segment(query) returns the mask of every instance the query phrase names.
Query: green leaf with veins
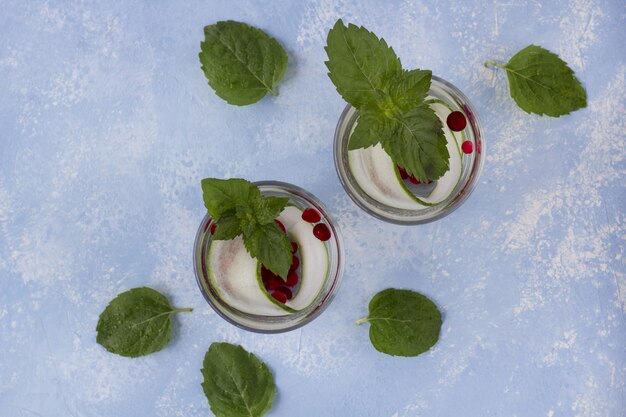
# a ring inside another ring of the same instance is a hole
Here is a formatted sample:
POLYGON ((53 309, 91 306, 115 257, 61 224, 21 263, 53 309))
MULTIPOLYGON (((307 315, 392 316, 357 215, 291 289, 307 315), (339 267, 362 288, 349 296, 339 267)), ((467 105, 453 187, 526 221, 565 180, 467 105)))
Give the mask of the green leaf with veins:
POLYGON ((141 286, 122 293, 113 299, 101 314, 96 328, 97 334, 96 341, 110 352, 127 357, 136 357, 146 355, 163 349, 171 339, 172 327, 171 315, 180 312, 191 312, 192 308, 173 308, 166 297, 153 289, 141 286))
POLYGON ((409 111, 399 118, 393 119, 397 126, 394 136, 381 139, 382 146, 395 163, 405 168, 407 172, 422 182, 439 178, 449 170, 449 153, 446 146, 447 142, 443 132, 441 122, 433 110, 428 105, 424 104, 409 111))
POLYGON ((348 144, 348 150, 351 150, 373 146, 385 139, 394 135, 398 125, 391 119, 385 117, 374 109, 374 111, 365 106, 359 112, 359 117, 355 128, 350 137, 348 144))
POLYGON ((283 278, 286 278, 292 262, 291 243, 288 237, 273 220, 271 223, 261 225, 250 229, 248 233, 244 232, 243 237, 244 245, 251 256, 255 258, 268 269, 283 278))
POLYGON ((585 90, 568 65, 555 54, 539 46, 530 45, 516 54, 504 65, 491 61, 486 63, 506 70, 511 96, 522 110, 531 113, 556 117, 568 114, 574 111, 587 106, 587 96, 585 90))
POLYGON ((215 232, 211 238, 218 240, 230 240, 234 238, 242 233, 242 229, 240 220, 234 215, 234 211, 229 212, 229 214, 224 214, 216 224, 215 232))
POLYGON ((201 51, 199 57, 205 75, 210 85, 218 96, 231 104, 242 106, 257 102, 269 92, 277 96, 276 87, 277 83, 281 80, 286 70, 288 62, 287 54, 281 45, 274 39, 261 30, 241 22, 231 21, 221 21, 204 28, 205 39, 201 44, 201 51))
POLYGON ((269 223, 275 220, 280 214, 289 201, 289 198, 270 196, 263 196, 253 200, 252 203, 253 209, 256 215, 258 222, 262 224, 269 223))
POLYGON ((371 342, 378 351, 395 356, 416 356, 430 349, 438 340, 442 323, 442 316, 436 305, 425 296, 415 291, 394 289, 390 288, 380 292, 373 297, 369 304, 369 312, 368 316, 357 321, 358 325, 369 321, 370 325, 369 335, 371 342))
POLYGON ((260 197, 260 192, 255 185, 245 180, 236 178, 225 180, 210 178, 206 178, 201 181, 205 206, 213 219, 219 220, 223 213, 227 212, 234 209, 238 206, 247 206, 252 199, 260 197))
POLYGON ((417 69, 408 71, 404 70, 400 76, 393 78, 390 84, 390 96, 397 107, 403 112, 409 111, 422 103, 426 97, 430 88, 432 73, 430 70, 421 70, 417 69))
POLYGON ((203 378, 202 387, 212 411, 216 417, 262 417, 272 406, 276 389, 273 376, 267 365, 260 360, 253 354, 246 351, 240 346, 227 343, 212 343, 204 357, 202 372, 203 378))
POLYGON ((335 25, 328 33, 326 50, 328 57, 326 64, 329 70, 328 74, 340 94, 348 103, 358 108, 364 104, 373 103, 381 99, 381 95, 387 91, 392 77, 400 75, 402 70, 400 61, 391 47, 387 45, 384 39, 380 39, 366 29, 350 24, 346 27, 342 20, 338 20, 335 25))

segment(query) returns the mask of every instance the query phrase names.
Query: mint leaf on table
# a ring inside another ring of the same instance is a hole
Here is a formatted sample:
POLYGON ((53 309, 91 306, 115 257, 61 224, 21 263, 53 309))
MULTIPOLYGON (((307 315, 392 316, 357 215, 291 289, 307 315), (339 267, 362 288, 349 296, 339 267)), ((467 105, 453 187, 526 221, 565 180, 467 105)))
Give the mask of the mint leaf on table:
POLYGON ((254 228, 251 232, 243 234, 243 238, 244 244, 249 254, 260 262, 268 269, 282 278, 286 278, 292 263, 291 243, 284 232, 274 223, 269 223, 254 228))
POLYGON ((340 19, 328 33, 326 50, 328 55, 328 74, 341 96, 359 111, 359 119, 348 141, 348 150, 366 148, 380 143, 393 161, 422 182, 439 179, 449 168, 449 154, 446 147, 447 142, 439 119, 435 113, 424 101, 430 88, 432 73, 427 70, 403 70, 399 59, 385 41, 366 29, 351 24, 346 27, 340 19))
POLYGON ((209 213, 217 223, 212 238, 218 240, 229 240, 239 235, 243 235, 243 240, 248 253, 259 261, 268 269, 281 277, 286 278, 292 262, 291 244, 289 238, 277 225, 275 221, 290 199, 273 196, 263 196, 257 186, 243 179, 233 179, 223 180, 211 178, 202 179, 203 199, 209 213))
POLYGON ((438 341, 442 320, 441 313, 433 302, 423 295, 415 291, 394 289, 389 288, 380 292, 373 297, 369 304, 369 316, 357 321, 358 325, 369 321, 370 325, 369 335, 371 342, 378 351, 395 356, 416 356, 428 350, 438 341))
POLYGON ((191 312, 192 308, 173 308, 166 297, 153 289, 141 286, 122 293, 113 299, 101 314, 97 326, 97 342, 110 352, 127 357, 136 357, 146 355, 163 349, 171 338, 172 328, 171 315, 180 312, 191 312))
POLYGON ((328 33, 326 50, 329 59, 325 62, 329 70, 328 74, 335 85, 339 93, 347 102, 356 107, 379 100, 382 92, 386 92, 392 77, 400 75, 402 70, 401 63, 392 48, 387 45, 384 39, 380 39, 366 29, 350 24, 346 27, 340 18, 328 33))
POLYGON ((574 111, 587 106, 587 96, 585 90, 568 65, 555 54, 539 46, 530 45, 516 54, 504 65, 489 60, 484 65, 491 65, 506 70, 511 96, 522 110, 540 115, 547 115, 553 117, 557 117, 568 114, 574 111))
POLYGON ((218 417, 262 417, 272 406, 276 390, 273 376, 267 365, 260 360, 253 354, 246 351, 240 346, 224 343, 212 343, 205 356, 201 371, 203 376, 202 388, 207 398, 212 412, 218 417))
POLYGON ((221 21, 204 28, 205 39, 201 44, 201 51, 199 57, 205 75, 216 94, 230 104, 241 106, 254 103, 262 99, 268 92, 277 96, 276 85, 284 75, 288 62, 287 54, 281 45, 274 39, 261 30, 241 22, 231 21, 221 21))

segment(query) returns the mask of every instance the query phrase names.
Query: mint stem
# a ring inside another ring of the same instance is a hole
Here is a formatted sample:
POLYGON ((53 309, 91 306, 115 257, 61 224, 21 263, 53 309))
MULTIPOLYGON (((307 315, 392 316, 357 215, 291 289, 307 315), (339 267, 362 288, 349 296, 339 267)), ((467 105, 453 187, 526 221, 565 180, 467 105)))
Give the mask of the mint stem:
POLYGON ((277 91, 273 89, 271 89, 269 90, 272 95, 276 97, 277 96, 279 95, 277 91))
POLYGON ((171 311, 176 313, 181 312, 192 312, 193 310, 193 308, 175 308, 171 311))
POLYGON ((356 325, 360 325, 368 321, 368 317, 365 317, 360 319, 355 322, 356 325))
POLYGON ((491 61, 486 61, 484 62, 484 66, 488 68, 489 66, 490 65, 494 67, 500 68, 506 70, 506 66, 495 61, 493 61, 489 60, 491 61))

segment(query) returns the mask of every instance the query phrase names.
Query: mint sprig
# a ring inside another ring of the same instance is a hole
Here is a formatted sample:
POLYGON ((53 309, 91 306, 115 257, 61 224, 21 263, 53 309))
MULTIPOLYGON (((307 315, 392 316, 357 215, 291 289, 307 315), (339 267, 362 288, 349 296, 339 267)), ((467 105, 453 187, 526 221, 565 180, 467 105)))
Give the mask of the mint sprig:
POLYGON ((328 75, 342 97, 359 111, 359 119, 348 145, 349 150, 369 147, 380 143, 395 163, 405 168, 407 172, 423 182, 440 178, 449 168, 449 154, 446 147, 446 141, 439 118, 424 102, 430 88, 432 73, 427 70, 403 70, 400 60, 386 42, 366 29, 352 24, 345 26, 342 20, 338 20, 334 27, 328 33, 326 50, 328 57, 326 64, 329 70, 328 75))
POLYGON ((291 244, 287 236, 276 224, 275 220, 287 204, 290 199, 272 196, 263 196, 256 185, 242 179, 232 179, 224 180, 212 178, 206 178, 201 181, 205 206, 216 223, 213 239, 222 240, 229 240, 241 235, 248 253, 259 261, 268 269, 282 278, 286 278, 292 262, 291 244))
POLYGON ((587 106, 587 96, 585 90, 568 65, 555 54, 539 46, 530 45, 517 53, 505 64, 501 64, 494 61, 485 61, 485 66, 491 65, 505 70, 509 82, 510 94, 520 108, 528 113, 558 117, 568 114, 574 111, 587 106))

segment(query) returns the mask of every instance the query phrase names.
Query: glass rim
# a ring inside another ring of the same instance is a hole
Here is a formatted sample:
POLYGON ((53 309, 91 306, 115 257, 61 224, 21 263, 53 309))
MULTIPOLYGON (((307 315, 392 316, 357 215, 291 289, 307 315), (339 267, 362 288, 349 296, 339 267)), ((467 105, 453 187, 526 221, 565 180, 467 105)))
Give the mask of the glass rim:
MULTIPOLYGON (((332 264, 329 264, 329 268, 326 276, 328 288, 311 307, 300 313, 300 319, 284 327, 268 328, 255 327, 237 320, 221 309, 225 307, 230 310, 234 316, 243 316, 250 319, 266 317, 275 317, 249 314, 238 310, 223 303, 219 304, 207 291, 203 281, 205 277, 203 273, 202 262, 206 254, 204 250, 205 238, 212 218, 209 213, 205 214, 197 230, 193 248, 193 259, 194 273, 197 285, 204 298, 212 309, 223 319, 238 328, 256 333, 267 334, 283 333, 297 329, 309 323, 318 317, 330 304, 334 298, 340 286, 344 265, 343 241, 335 220, 330 214, 326 206, 314 195, 300 187, 286 182, 268 180, 253 182, 257 187, 276 187, 287 193, 303 198, 322 213, 327 225, 329 226, 336 253, 336 268, 332 269, 332 264)), ((274 316, 289 318, 298 317, 298 314, 288 314, 283 316, 274 316)))
MULTIPOLYGON (((429 223, 440 219, 452 213, 464 203, 476 187, 484 165, 486 147, 484 141, 482 125, 475 109, 465 94, 449 82, 432 74, 431 90, 433 85, 441 84, 455 100, 463 110, 468 120, 468 125, 471 129, 474 141, 480 144, 480 154, 475 150, 476 156, 466 180, 457 192, 456 196, 438 211, 431 216, 421 218, 408 216, 405 218, 389 216, 383 209, 375 210, 368 204, 367 200, 378 202, 362 190, 362 195, 354 191, 352 185, 348 183, 348 179, 343 170, 349 171, 349 167, 344 167, 342 145, 346 136, 345 132, 347 122, 351 128, 354 121, 346 122, 358 110, 349 103, 345 106, 340 116, 335 129, 333 148, 334 165, 341 184, 344 190, 353 202, 368 214, 378 219, 389 223, 401 225, 416 225, 429 223)), ((382 204, 379 204, 395 211, 409 213, 420 213, 416 210, 398 209, 382 204)))

